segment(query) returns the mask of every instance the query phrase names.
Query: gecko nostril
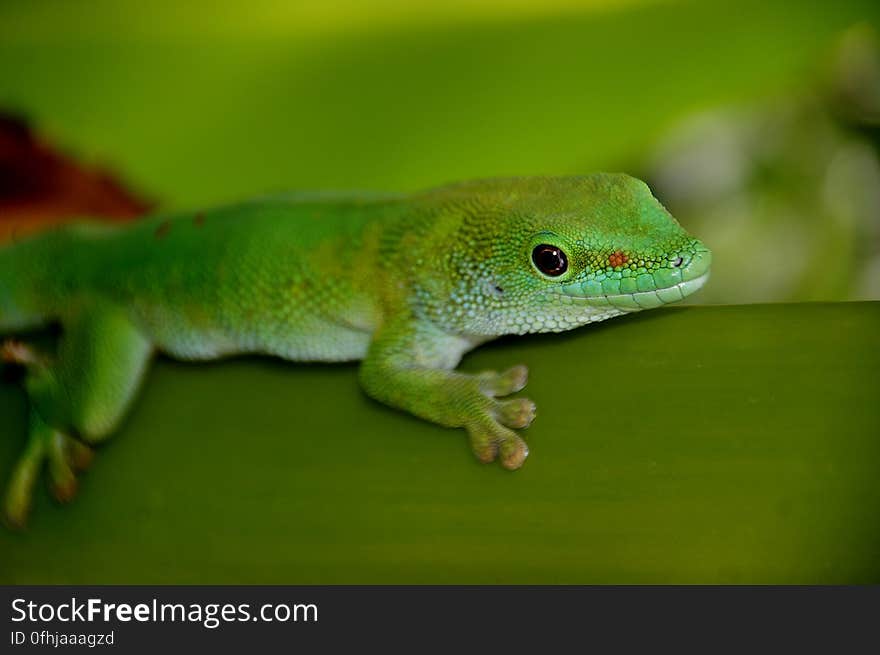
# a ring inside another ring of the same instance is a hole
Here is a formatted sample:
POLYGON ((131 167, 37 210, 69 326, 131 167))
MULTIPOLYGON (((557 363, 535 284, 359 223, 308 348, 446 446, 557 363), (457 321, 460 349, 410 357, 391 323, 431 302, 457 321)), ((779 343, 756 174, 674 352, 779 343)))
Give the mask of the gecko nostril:
POLYGON ((672 267, 680 267, 683 263, 683 258, 680 256, 670 262, 672 267))

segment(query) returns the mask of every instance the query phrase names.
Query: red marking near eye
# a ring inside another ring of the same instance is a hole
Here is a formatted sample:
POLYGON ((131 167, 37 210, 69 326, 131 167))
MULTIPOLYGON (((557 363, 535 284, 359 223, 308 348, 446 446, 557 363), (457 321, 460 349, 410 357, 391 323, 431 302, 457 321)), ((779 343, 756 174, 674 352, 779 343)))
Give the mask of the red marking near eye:
POLYGON ((630 259, 622 251, 618 250, 611 254, 608 258, 608 262, 610 266, 615 267, 621 266, 627 263, 630 259))

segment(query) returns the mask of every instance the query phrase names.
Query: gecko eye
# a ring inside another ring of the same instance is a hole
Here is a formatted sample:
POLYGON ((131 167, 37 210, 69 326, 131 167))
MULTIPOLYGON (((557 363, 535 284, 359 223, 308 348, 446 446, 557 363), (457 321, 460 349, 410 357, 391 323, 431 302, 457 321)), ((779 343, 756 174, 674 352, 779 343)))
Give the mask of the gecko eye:
POLYGON ((556 277, 566 272, 568 266, 567 257, 563 251, 558 247, 547 244, 540 244, 535 247, 532 252, 532 259, 534 264, 539 271, 548 276, 556 277))

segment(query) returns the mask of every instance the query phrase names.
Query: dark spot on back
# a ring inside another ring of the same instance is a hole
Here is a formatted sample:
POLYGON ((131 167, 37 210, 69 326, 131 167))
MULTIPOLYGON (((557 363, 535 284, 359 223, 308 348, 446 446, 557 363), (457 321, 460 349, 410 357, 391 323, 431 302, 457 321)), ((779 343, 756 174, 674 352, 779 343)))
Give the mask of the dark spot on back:
POLYGON ((204 212, 200 212, 195 215, 193 220, 194 224, 198 227, 202 227, 205 223, 205 217, 204 212))
POLYGON ((167 236, 171 229, 171 224, 169 220, 165 220, 157 227, 154 234, 156 239, 162 239, 167 236))

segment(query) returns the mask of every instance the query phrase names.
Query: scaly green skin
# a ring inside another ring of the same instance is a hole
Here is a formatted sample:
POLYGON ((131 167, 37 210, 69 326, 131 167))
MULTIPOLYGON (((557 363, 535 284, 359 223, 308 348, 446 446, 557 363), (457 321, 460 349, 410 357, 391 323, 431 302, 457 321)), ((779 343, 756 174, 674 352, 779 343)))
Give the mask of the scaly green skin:
POLYGON ((558 331, 678 300, 699 288, 708 276, 710 252, 682 230, 640 181, 625 175, 599 174, 585 177, 504 179, 470 182, 411 195, 290 194, 204 212, 150 218, 124 227, 79 223, 0 249, 0 331, 17 331, 59 321, 64 332, 56 354, 49 360, 12 341, 5 346, 6 359, 28 366, 26 383, 32 407, 29 443, 14 472, 4 508, 10 523, 23 524, 40 466, 47 457, 55 496, 67 500, 75 490, 74 470, 91 457, 88 447, 111 434, 132 400, 151 356, 158 350, 177 358, 195 360, 245 353, 268 354, 299 361, 363 360, 359 378, 369 396, 445 426, 466 428, 477 457, 515 469, 523 463, 529 450, 513 429, 528 427, 534 416, 534 403, 524 398, 498 400, 525 387, 527 368, 468 375, 454 371, 464 352, 503 334, 558 331), (568 268, 558 276, 540 272, 531 254, 540 243, 563 250, 568 268))

